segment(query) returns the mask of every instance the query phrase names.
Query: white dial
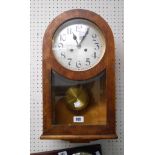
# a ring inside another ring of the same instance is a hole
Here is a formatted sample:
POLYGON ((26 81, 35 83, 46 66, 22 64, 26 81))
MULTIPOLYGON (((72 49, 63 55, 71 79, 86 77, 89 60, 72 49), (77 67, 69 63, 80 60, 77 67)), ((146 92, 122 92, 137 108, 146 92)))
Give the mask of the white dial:
POLYGON ((53 49, 54 55, 57 61, 64 67, 70 70, 75 71, 85 71, 90 69, 99 63, 102 57, 104 56, 106 45, 105 39, 99 28, 94 24, 91 22, 87 20, 81 19, 74 19, 66 22, 59 27, 55 33, 53 39, 53 49))

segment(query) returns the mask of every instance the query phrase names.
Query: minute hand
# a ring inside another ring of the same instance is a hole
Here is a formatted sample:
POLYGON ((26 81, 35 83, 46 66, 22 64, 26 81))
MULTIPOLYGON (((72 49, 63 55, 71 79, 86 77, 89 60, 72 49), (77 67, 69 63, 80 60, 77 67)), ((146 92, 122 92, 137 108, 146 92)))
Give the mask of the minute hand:
POLYGON ((81 47, 81 44, 87 35, 89 31, 89 28, 87 28, 87 30, 85 34, 82 38, 78 45, 78 47, 81 47))

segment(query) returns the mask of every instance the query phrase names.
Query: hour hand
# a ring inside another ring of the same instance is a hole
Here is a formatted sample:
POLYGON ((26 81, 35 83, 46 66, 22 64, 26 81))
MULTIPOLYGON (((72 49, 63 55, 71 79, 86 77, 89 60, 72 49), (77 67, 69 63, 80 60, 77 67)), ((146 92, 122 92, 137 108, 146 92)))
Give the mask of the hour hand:
POLYGON ((76 42, 78 47, 78 45, 77 36, 73 33, 73 38, 76 42))

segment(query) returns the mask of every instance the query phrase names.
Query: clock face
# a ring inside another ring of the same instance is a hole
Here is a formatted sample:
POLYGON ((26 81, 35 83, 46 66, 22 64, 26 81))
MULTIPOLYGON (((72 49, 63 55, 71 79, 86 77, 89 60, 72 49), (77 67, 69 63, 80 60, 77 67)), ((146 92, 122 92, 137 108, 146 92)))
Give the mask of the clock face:
POLYGON ((99 63, 101 59, 104 55, 106 47, 106 44, 104 36, 98 27, 93 23, 87 20, 81 19, 73 19, 66 22, 59 27, 56 31, 53 38, 53 52, 56 59, 63 67, 73 71, 84 71, 88 70, 92 68, 99 63))

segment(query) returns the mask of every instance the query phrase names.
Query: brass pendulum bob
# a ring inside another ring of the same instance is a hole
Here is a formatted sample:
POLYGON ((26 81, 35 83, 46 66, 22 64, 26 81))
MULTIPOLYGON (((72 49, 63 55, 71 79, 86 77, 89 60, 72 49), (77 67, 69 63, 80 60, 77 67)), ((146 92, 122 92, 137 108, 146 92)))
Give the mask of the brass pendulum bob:
POLYGON ((72 110, 79 111, 85 109, 87 107, 89 98, 87 92, 83 89, 85 88, 79 87, 71 87, 66 91, 66 95, 65 97, 67 106, 72 110))

